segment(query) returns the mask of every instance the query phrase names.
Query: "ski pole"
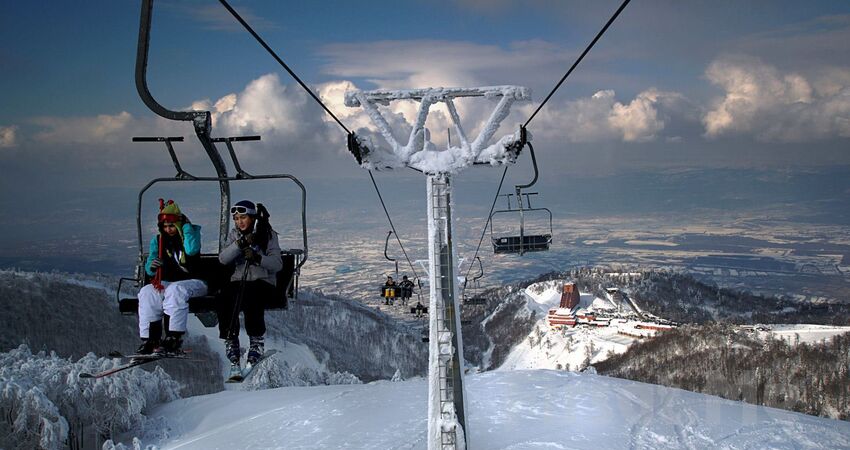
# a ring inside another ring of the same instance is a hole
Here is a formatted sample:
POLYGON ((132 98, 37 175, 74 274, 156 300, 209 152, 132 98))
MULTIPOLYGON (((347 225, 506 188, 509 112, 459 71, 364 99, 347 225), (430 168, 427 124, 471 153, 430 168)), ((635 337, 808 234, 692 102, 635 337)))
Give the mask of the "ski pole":
POLYGON ((238 315, 241 307, 241 303, 244 293, 250 262, 246 260, 245 263, 245 268, 242 275, 241 280, 239 292, 236 298, 236 301, 234 305, 234 309, 228 330, 228 335, 229 339, 233 339, 233 329, 234 323, 238 322, 238 315))
MULTIPOLYGON (((162 231, 160 227, 160 232, 157 238, 158 244, 158 252, 157 257, 160 261, 160 265, 157 268, 153 279, 151 284, 154 286, 157 291, 163 291, 164 289, 162 282, 162 274, 163 240, 162 231)), ((160 210, 161 212, 164 207, 164 201, 161 197, 159 200, 160 210)))

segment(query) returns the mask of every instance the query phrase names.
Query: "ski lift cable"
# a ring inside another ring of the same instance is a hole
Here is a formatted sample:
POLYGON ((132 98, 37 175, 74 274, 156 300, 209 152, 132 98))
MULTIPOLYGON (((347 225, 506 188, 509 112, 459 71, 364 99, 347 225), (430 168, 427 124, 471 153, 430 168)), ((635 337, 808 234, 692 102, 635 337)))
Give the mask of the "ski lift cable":
MULTIPOLYGON (((343 129, 349 135, 353 134, 330 110, 315 94, 253 29, 225 0, 218 0, 234 17, 260 44, 300 85, 343 129)), ((415 277, 419 283, 419 277, 414 266, 409 258, 396 230, 371 171, 369 171, 369 175, 375 188, 390 225, 396 236, 396 239, 415 277)))
POLYGON ((417 281, 417 285, 419 285, 419 277, 412 262, 409 257, 403 245, 386 206, 374 177, 370 169, 368 172, 379 199, 387 218, 393 233, 394 233, 401 249, 415 278, 417 281))
POLYGON ((527 127, 531 121, 559 88, 591 49, 607 30, 629 3, 632 0, 624 0, 621 5, 578 58, 543 101, 524 124, 523 127, 527 127))
MULTIPOLYGON (((474 255, 471 261, 475 261, 478 256, 482 242, 486 234, 486 231, 491 219, 493 211, 498 200, 501 189, 509 166, 506 165, 502 175, 493 201, 485 223, 474 255)), ((471 262, 463 279, 467 280, 473 264, 471 262)), ((461 293, 461 298, 465 292, 467 282, 464 283, 461 293)))
POLYGON ((348 135, 352 133, 300 78, 297 75, 253 29, 225 0, 218 0, 234 17, 260 44, 300 85, 346 132, 348 135))

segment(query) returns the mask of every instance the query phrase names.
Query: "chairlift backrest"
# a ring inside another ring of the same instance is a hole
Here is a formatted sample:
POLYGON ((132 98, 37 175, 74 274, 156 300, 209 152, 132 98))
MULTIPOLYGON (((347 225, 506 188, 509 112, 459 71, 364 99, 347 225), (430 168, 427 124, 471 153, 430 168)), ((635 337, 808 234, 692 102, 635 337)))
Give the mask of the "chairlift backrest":
MULTIPOLYGON (((490 230, 491 240, 496 254, 507 253, 522 255, 526 252, 545 251, 549 250, 553 235, 552 214, 548 208, 535 208, 530 206, 530 202, 526 202, 529 206, 524 208, 521 201, 518 208, 513 208, 509 201, 508 208, 494 211, 490 216, 490 230), (507 233, 497 234, 494 230, 494 224, 499 216, 514 216, 519 215, 520 226, 517 233, 507 233), (526 233, 526 223, 530 215, 534 217, 544 213, 544 219, 549 221, 537 225, 532 233, 526 233)), ((523 195, 529 196, 537 193, 523 193, 523 195)), ((510 198, 513 194, 505 194, 510 198)))

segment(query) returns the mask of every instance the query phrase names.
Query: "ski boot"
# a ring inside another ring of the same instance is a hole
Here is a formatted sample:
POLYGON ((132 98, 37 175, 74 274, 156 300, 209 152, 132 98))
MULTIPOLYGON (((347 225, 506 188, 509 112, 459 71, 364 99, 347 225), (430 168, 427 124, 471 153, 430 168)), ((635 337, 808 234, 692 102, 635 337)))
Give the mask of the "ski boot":
POLYGON ((258 362, 262 357, 264 353, 264 336, 250 336, 250 344, 249 349, 247 355, 247 366, 249 368, 258 362))
POLYGON ((161 353, 165 355, 177 355, 182 354, 182 338, 183 332, 168 331, 166 334, 166 338, 162 341, 161 349, 161 353))
POLYGON ((241 382, 243 378, 242 373, 241 364, 240 366, 241 351, 238 338, 224 340, 226 355, 227 359, 232 363, 228 375, 227 382, 241 382))
POLYGON ((136 354, 143 355, 150 355, 158 352, 161 346, 162 326, 162 320, 158 320, 149 323, 148 338, 142 338, 142 343, 136 351, 136 354))
POLYGON ((233 339, 227 339, 224 341, 225 345, 226 356, 229 361, 233 364, 237 364, 238 366, 241 356, 240 347, 238 337, 233 339))
POLYGON ((229 370, 227 382, 238 382, 242 381, 243 377, 242 370, 240 365, 238 361, 231 364, 230 370, 229 370))
POLYGON ((143 355, 150 355, 156 352, 156 350, 160 348, 160 343, 159 339, 142 338, 142 342, 136 351, 136 354, 143 355))

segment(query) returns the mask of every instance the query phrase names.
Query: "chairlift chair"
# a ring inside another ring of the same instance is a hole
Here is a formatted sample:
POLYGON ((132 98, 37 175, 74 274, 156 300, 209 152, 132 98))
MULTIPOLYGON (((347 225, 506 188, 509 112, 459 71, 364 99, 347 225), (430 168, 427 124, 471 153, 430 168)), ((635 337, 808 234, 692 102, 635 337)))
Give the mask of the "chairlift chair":
MULTIPOLYGON (((397 297, 401 297, 401 290, 396 286, 392 286, 380 285, 380 297, 388 299, 393 299, 397 297)), ((387 260, 394 263, 394 267, 395 279, 398 280, 398 263, 396 259, 389 257, 388 252, 388 245, 390 236, 393 234, 393 231, 388 231, 385 242, 384 255, 387 260)))
POLYGON ((522 255, 527 252, 548 251, 552 242, 553 231, 552 222, 552 212, 547 208, 536 208, 531 206, 531 196, 539 194, 535 192, 522 192, 522 190, 532 186, 538 181, 538 170, 533 147, 529 141, 528 143, 534 170, 534 178, 529 184, 515 186, 515 194, 501 194, 507 198, 507 209, 493 211, 489 218, 490 235, 495 255, 505 253, 522 255), (505 234, 495 235, 494 230, 494 223, 497 216, 515 215, 519 214, 519 234, 505 234), (526 217, 529 213, 536 217, 542 214, 548 217, 548 233, 539 231, 545 229, 545 225, 536 227, 536 233, 526 234, 526 217), (512 207, 511 197, 516 195, 516 208, 512 207))
MULTIPOLYGON (((118 295, 119 310, 124 314, 136 314, 138 309, 138 297, 120 297, 124 281, 130 281, 140 288, 151 280, 144 270, 144 265, 148 255, 143 241, 141 212, 145 194, 150 188, 159 183, 190 182, 239 182, 253 180, 291 180, 301 189, 301 220, 302 248, 281 250, 283 268, 276 274, 276 295, 266 300, 265 310, 279 310, 288 308, 288 300, 297 298, 300 270, 307 260, 306 198, 306 188, 295 176, 284 174, 251 175, 241 169, 232 146, 232 142, 260 140, 259 136, 213 138, 211 142, 226 142, 237 171, 237 176, 213 177, 197 177, 189 174, 182 170, 171 143, 182 141, 183 137, 134 137, 133 142, 165 142, 178 173, 175 177, 156 178, 143 187, 138 195, 137 214, 138 264, 133 278, 124 277, 119 280, 118 295)), ((216 326, 215 318, 207 314, 216 311, 216 294, 230 279, 232 272, 220 264, 217 253, 201 253, 198 265, 199 277, 207 283, 209 293, 205 296, 189 298, 189 312, 197 314, 206 326, 216 326)), ((229 205, 222 204, 222 215, 229 218, 229 205)), ((223 238, 218 241, 221 248, 223 238)))
MULTIPOLYGON (((400 285, 401 281, 399 275, 398 262, 396 258, 391 258, 388 254, 388 247, 390 238, 394 233, 394 231, 390 230, 385 239, 385 244, 384 253, 385 259, 394 263, 394 269, 396 286, 392 287, 388 287, 384 285, 380 286, 381 297, 395 299, 393 298, 407 299, 411 298, 414 292, 414 288, 406 287, 400 285)), ((417 292, 417 296, 421 302, 421 293, 417 292)), ((414 276, 418 285, 419 281, 418 277, 414 276)), ((415 313, 415 308, 411 309, 411 313, 415 313)), ((421 284, 419 286, 421 289, 421 284)))
MULTIPOLYGON (((136 314, 138 309, 138 297, 120 298, 124 282, 131 281, 139 288, 149 281, 143 266, 147 257, 142 235, 141 212, 145 192, 155 184, 166 182, 217 182, 220 189, 220 209, 218 251, 223 247, 230 228, 230 183, 236 181, 290 179, 301 189, 301 230, 303 242, 302 248, 280 251, 284 266, 277 274, 276 282, 277 294, 265 304, 265 309, 286 309, 289 299, 297 297, 300 269, 306 263, 308 255, 306 219, 306 188, 295 176, 284 174, 252 175, 242 170, 233 147, 232 142, 260 140, 259 136, 211 138, 212 126, 211 113, 207 111, 176 111, 166 108, 153 97, 147 86, 147 68, 153 7, 153 0, 142 0, 135 73, 135 79, 138 94, 147 107, 156 114, 167 119, 192 123, 196 135, 216 171, 216 177, 198 177, 185 172, 180 165, 171 142, 183 142, 183 137, 134 137, 133 142, 161 142, 165 144, 177 172, 176 176, 168 178, 157 178, 149 182, 139 193, 137 209, 137 230, 139 249, 135 278, 120 278, 117 293, 119 309, 123 314, 136 314), (236 171, 236 176, 228 176, 225 164, 214 143, 225 143, 236 171)), ((189 311, 197 314, 206 327, 216 326, 215 307, 215 293, 230 279, 230 275, 219 263, 217 253, 200 254, 199 272, 208 285, 208 295, 189 299, 189 311)))
POLYGON ((481 305, 486 304, 486 298, 480 295, 480 285, 479 280, 484 276, 483 265, 480 257, 476 256, 475 259, 478 263, 479 269, 479 273, 474 276, 471 280, 469 278, 465 278, 462 290, 462 303, 466 305, 481 305), (467 286, 470 281, 472 282, 472 286, 467 286), (469 294, 467 294, 467 290, 473 291, 469 294))

